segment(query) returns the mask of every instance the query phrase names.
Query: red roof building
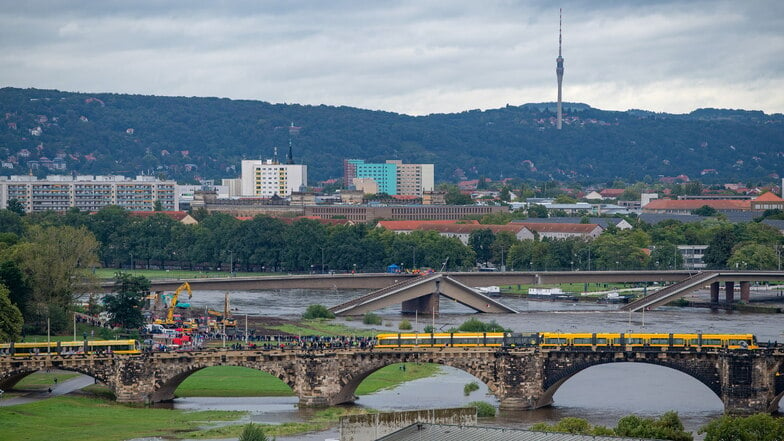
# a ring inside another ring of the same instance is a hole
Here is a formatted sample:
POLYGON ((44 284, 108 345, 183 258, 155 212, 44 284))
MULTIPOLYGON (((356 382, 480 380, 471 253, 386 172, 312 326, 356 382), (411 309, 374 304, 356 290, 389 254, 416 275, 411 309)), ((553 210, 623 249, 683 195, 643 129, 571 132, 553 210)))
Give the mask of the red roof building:
POLYGON ((766 192, 751 201, 751 209, 754 210, 784 210, 784 199, 778 196, 771 192, 766 192))
POLYGON ((643 213, 689 214, 694 210, 707 206, 719 211, 727 211, 738 212, 751 210, 751 201, 747 200, 721 199, 687 199, 681 200, 661 199, 657 199, 651 201, 642 208, 643 213))

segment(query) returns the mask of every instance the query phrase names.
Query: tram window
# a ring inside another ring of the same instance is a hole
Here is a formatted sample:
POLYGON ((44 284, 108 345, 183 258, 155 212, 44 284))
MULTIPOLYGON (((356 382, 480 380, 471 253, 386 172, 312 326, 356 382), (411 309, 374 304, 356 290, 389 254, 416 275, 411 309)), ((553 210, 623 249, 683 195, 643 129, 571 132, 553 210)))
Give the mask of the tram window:
POLYGON ((573 343, 577 345, 590 345, 593 343, 592 338, 573 338, 573 343))
POLYGON ((640 345, 644 343, 642 338, 627 338, 626 340, 626 344, 631 345, 640 345))
POLYGON ((673 341, 673 345, 683 346, 684 344, 684 339, 682 338, 674 338, 673 341))
POLYGON ((651 338, 650 343, 650 344, 655 345, 669 345, 669 339, 667 338, 651 338))
POLYGON ((567 344, 567 339, 565 338, 546 338, 545 340, 545 344, 550 344, 563 345, 567 344))
POLYGON ((720 339, 703 339, 703 340, 702 344, 705 346, 721 346, 721 344, 722 344, 720 339))
POLYGON ((729 340, 729 346, 735 346, 746 347, 750 344, 747 340, 739 339, 733 339, 729 340))
POLYGON ((608 343, 608 339, 606 338, 597 338, 596 343, 598 345, 605 345, 608 343))

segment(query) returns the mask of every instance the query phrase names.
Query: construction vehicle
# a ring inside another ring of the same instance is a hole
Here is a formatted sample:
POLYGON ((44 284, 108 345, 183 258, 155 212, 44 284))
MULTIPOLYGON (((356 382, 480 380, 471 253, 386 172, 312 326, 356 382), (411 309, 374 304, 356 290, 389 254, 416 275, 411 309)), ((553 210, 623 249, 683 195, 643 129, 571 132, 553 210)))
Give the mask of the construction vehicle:
POLYGON ((188 294, 188 299, 192 298, 192 291, 190 286, 188 282, 186 281, 175 290, 171 298, 169 303, 167 312, 166 319, 163 320, 159 319, 155 321, 156 324, 169 325, 173 325, 178 323, 175 320, 174 313, 176 308, 178 304, 178 299, 182 291, 186 290, 188 294))
POLYGON ((229 303, 229 294, 226 292, 224 302, 224 309, 223 313, 211 309, 207 311, 208 315, 217 317, 215 321, 210 320, 210 327, 215 330, 219 330, 224 327, 228 328, 231 327, 236 327, 236 320, 231 318, 231 315, 229 303))

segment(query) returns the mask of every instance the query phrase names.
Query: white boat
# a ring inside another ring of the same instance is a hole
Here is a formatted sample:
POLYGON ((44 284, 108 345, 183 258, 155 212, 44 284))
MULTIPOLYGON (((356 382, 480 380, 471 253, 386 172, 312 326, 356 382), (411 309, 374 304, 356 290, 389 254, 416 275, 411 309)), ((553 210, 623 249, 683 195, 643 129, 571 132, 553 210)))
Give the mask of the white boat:
POLYGON ((479 287, 478 286, 477 291, 481 294, 492 296, 500 296, 501 294, 501 290, 499 286, 488 286, 486 287, 479 287))

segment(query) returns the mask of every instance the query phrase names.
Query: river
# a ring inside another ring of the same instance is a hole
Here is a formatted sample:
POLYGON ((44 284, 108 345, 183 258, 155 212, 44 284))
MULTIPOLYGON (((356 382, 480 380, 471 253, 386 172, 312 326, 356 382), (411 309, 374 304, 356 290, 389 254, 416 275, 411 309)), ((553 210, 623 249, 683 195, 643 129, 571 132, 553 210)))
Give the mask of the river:
MULTIPOLYGON (((523 428, 540 421, 553 422, 565 417, 585 418, 594 424, 614 426, 620 417, 633 413, 654 418, 669 410, 677 410, 686 428, 694 433, 702 425, 722 414, 722 403, 714 393, 695 379, 673 369, 640 363, 619 363, 592 367, 572 377, 555 393, 553 406, 533 411, 500 413, 495 419, 479 422, 487 425, 523 428)), ((756 314, 698 308, 661 308, 643 313, 618 312, 618 305, 578 302, 533 301, 518 297, 505 296, 500 300, 520 313, 478 316, 485 321, 494 320, 503 326, 517 331, 608 332, 752 332, 762 341, 784 341, 784 321, 779 314, 756 314)), ((455 407, 479 400, 497 404, 484 385, 466 397, 462 386, 477 379, 462 371, 444 366, 440 375, 407 383, 396 388, 361 397, 356 405, 384 411, 440 407, 455 407)), ((295 289, 289 290, 230 292, 231 306, 241 326, 243 314, 297 319, 309 304, 336 305, 366 292, 362 291, 332 290, 323 291, 295 289)), ((312 414, 312 410, 296 408, 296 397, 268 397, 264 398, 191 398, 175 400, 173 406, 180 409, 203 410, 209 409, 250 411, 249 420, 261 423, 278 423, 288 421, 302 421, 312 414)), ((442 297, 440 316, 407 317, 419 332, 430 323, 437 329, 449 329, 477 316, 470 309, 442 297)), ((191 302, 193 308, 219 308, 223 301, 224 291, 195 291, 191 302)), ((337 429, 292 437, 277 437, 281 441, 321 441, 338 437, 337 429)), ((384 322, 383 329, 395 330, 402 317, 398 307, 378 311, 384 322)), ((357 328, 369 328, 360 321, 339 318, 335 321, 357 328)))

